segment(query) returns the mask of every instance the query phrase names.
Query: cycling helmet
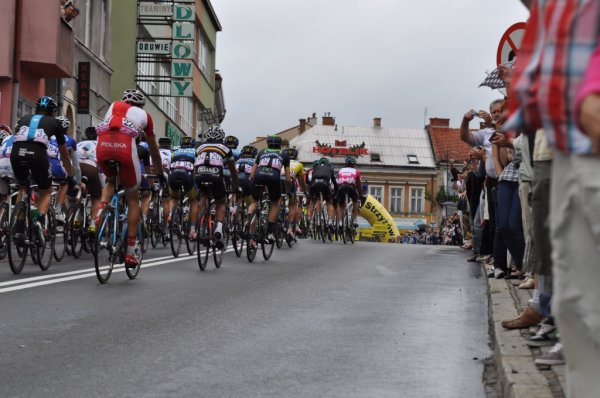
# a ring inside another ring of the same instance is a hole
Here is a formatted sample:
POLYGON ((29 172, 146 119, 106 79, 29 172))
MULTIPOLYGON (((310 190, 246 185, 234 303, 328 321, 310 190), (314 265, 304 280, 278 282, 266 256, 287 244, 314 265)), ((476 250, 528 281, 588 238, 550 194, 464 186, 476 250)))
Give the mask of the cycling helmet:
POLYGON ((172 144, 172 142, 171 138, 166 137, 162 137, 158 139, 158 141, 159 147, 164 148, 170 148, 172 144))
POLYGON ((183 148, 193 148, 196 146, 196 142, 194 138, 192 137, 186 136, 181 139, 180 146, 183 148))
POLYGON ((225 136, 225 141, 224 141, 226 146, 231 149, 237 149, 239 145, 239 140, 237 137, 230 135, 226 137, 225 136))
POLYGON ((56 119, 63 129, 66 130, 70 127, 70 122, 68 118, 64 116, 57 116, 56 119))
POLYGON ((272 135, 268 137, 267 138, 267 144, 268 148, 278 149, 281 147, 282 141, 281 137, 280 137, 276 135, 272 135))
POLYGON ((2 141, 11 135, 10 132, 7 131, 3 129, 0 129, 0 145, 2 141))
POLYGON ((122 97, 122 101, 129 103, 136 106, 141 106, 145 105, 145 98, 144 94, 140 91, 136 89, 128 89, 123 93, 122 97))
POLYGON ((352 166, 352 167, 356 165, 357 161, 355 157, 351 156, 347 156, 345 160, 346 165, 352 166))
POLYGON ((211 142, 223 142, 224 136, 225 138, 225 133, 222 129, 217 126, 215 126, 208 129, 204 136, 206 141, 211 142))
POLYGON ((39 98, 36 103, 36 111, 43 110, 47 112, 53 112, 57 109, 57 105, 53 98, 52 98, 48 96, 44 96, 39 98))
POLYGON ((95 141, 97 138, 97 133, 95 128, 93 127, 87 127, 84 133, 86 140, 88 140, 95 141))
POLYGON ((315 160, 312 164, 312 166, 313 168, 318 166, 319 165, 319 161, 317 160, 315 160))
POLYGON ((328 158, 324 157, 323 156, 320 160, 319 158, 319 163, 322 165, 326 165, 330 164, 330 162, 328 158))
POLYGON ((298 156, 298 150, 295 148, 288 148, 285 150, 285 154, 292 160, 296 160, 298 156))
POLYGON ((0 124, 0 133, 7 133, 5 134, 10 135, 12 134, 12 130, 11 129, 8 125, 2 124, 0 124))
POLYGON ((242 156, 247 157, 252 157, 252 158, 256 157, 257 153, 258 153, 258 149, 253 146, 247 145, 242 148, 242 156))

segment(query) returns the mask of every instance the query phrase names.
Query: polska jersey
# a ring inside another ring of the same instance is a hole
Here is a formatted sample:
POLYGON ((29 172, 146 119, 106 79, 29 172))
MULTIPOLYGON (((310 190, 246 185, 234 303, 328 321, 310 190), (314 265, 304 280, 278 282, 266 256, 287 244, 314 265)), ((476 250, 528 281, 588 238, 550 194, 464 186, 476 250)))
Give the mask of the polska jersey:
POLYGON ((255 162, 257 165, 257 173, 264 175, 268 175, 273 177, 279 179, 284 167, 289 167, 290 163, 289 157, 285 154, 277 150, 267 148, 260 151, 257 156, 255 162))
POLYGON ((360 173, 357 169, 348 167, 344 167, 338 172, 337 181, 337 185, 346 184, 356 185, 360 177, 360 173))
POLYGON ((88 164, 93 166, 97 166, 96 153, 96 148, 97 142, 90 140, 86 140, 78 143, 77 146, 77 152, 80 163, 88 164))
POLYGON ((230 148, 220 143, 206 143, 199 146, 196 150, 196 158, 194 166, 195 166, 197 172, 202 173, 222 174, 225 164, 233 159, 233 154, 230 148))
POLYGON ((254 166, 255 162, 253 158, 241 158, 236 161, 236 168, 239 174, 243 173, 249 175, 251 174, 253 166, 254 166))
MULTIPOLYGON (((57 141, 56 136, 52 136, 49 141, 47 145, 47 153, 48 159, 53 160, 60 160, 59 145, 57 141)), ((67 149, 70 153, 77 151, 77 143, 74 138, 70 136, 65 134, 64 139, 65 137, 65 142, 67 149)))
POLYGON ((196 150, 193 148, 180 148, 173 149, 172 153, 172 157, 170 163, 170 170, 173 171, 178 170, 182 170, 190 172, 193 172, 196 155, 196 150))
POLYGON ((58 121, 53 116, 39 115, 31 115, 21 118, 18 122, 14 142, 38 142, 47 146, 51 136, 56 136, 56 140, 59 146, 60 145, 64 144, 66 131, 58 121))
POLYGON ((142 132, 145 132, 148 137, 154 137, 153 122, 151 116, 141 108, 132 105, 123 101, 116 101, 110 105, 103 122, 98 125, 96 129, 98 135, 109 133, 123 133, 135 138, 142 132))

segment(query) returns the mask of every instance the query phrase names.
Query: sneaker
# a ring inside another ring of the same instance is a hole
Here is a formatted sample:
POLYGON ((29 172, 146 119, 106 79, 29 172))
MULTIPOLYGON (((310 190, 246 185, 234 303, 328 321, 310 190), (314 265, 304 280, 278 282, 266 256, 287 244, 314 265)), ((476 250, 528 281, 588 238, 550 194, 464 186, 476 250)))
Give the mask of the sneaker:
POLYGON ((197 231, 195 230, 191 231, 190 231, 189 235, 189 239, 193 241, 195 241, 197 237, 197 231))
POLYGON ((527 280, 518 285, 518 288, 521 289, 534 289, 535 285, 534 281, 532 278, 528 278, 527 280))
POLYGON ((556 340, 555 334, 556 330, 555 326, 551 324, 542 322, 536 334, 528 339, 531 341, 538 342, 556 340))
POLYGON ((62 211, 58 211, 57 213, 56 211, 55 217, 56 221, 61 224, 64 224, 66 220, 66 216, 64 212, 62 211))
POLYGON ((486 256, 478 255, 476 258, 476 262, 481 263, 485 262, 486 256))
POLYGON ((474 255, 473 256, 467 259, 466 261, 469 262, 475 262, 477 261, 477 257, 478 256, 474 255))
POLYGON ((35 235, 39 245, 44 246, 45 245, 44 228, 42 225, 42 223, 38 220, 39 221, 35 221, 34 226, 35 235))
POLYGON ((96 226, 94 225, 89 225, 87 228, 87 233, 90 234, 95 234, 96 232, 96 226))
POLYGON ((267 240, 272 243, 276 241, 276 238, 274 233, 270 232, 267 236, 267 240))
POLYGON ((522 313, 516 318, 512 320, 506 320, 502 321, 501 325, 506 329, 512 330, 515 329, 520 329, 529 328, 530 326, 534 326, 540 323, 542 319, 542 315, 537 312, 531 307, 527 307, 523 313, 522 313))
POLYGON ((505 273, 502 269, 496 268, 494 270, 494 277, 497 279, 501 279, 505 277, 505 273))
POLYGON ((126 254, 124 259, 125 265, 128 268, 135 268, 139 266, 141 264, 139 260, 135 255, 131 254, 126 254))
POLYGON ((222 249, 224 246, 224 237, 221 231, 215 231, 214 235, 215 237, 215 244, 218 249, 222 249))
POLYGON ((536 365, 541 366, 550 366, 561 365, 565 364, 565 361, 563 353, 563 345, 559 342, 554 345, 549 351, 538 358, 534 361, 536 365))

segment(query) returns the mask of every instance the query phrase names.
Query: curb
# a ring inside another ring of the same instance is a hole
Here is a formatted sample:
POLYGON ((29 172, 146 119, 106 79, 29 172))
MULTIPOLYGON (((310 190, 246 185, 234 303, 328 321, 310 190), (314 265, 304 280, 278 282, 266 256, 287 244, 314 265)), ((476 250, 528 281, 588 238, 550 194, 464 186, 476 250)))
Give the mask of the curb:
MULTIPOLYGON (((527 340, 520 330, 506 330, 501 325, 502 320, 516 318, 523 309, 519 296, 523 294, 514 290, 516 289, 509 284, 511 280, 486 278, 489 301, 490 336, 498 375, 498 392, 500 397, 509 398, 549 398, 564 397, 562 390, 557 382, 551 384, 548 379, 552 376, 554 380, 561 379, 551 370, 542 373, 534 363, 535 356, 532 350, 527 345, 527 340)), ((487 273, 484 268, 484 276, 487 273)))

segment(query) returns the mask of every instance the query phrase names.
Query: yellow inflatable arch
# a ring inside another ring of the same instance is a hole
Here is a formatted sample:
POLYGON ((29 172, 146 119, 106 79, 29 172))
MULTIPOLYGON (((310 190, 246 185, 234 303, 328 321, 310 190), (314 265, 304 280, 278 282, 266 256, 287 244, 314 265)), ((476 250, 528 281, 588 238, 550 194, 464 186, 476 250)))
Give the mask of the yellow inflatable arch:
POLYGON ((383 225, 385 228, 386 237, 385 241, 393 240, 395 241, 399 235, 399 231, 394 220, 382 204, 372 196, 368 195, 359 212, 360 216, 366 219, 372 227, 376 224, 383 225))

